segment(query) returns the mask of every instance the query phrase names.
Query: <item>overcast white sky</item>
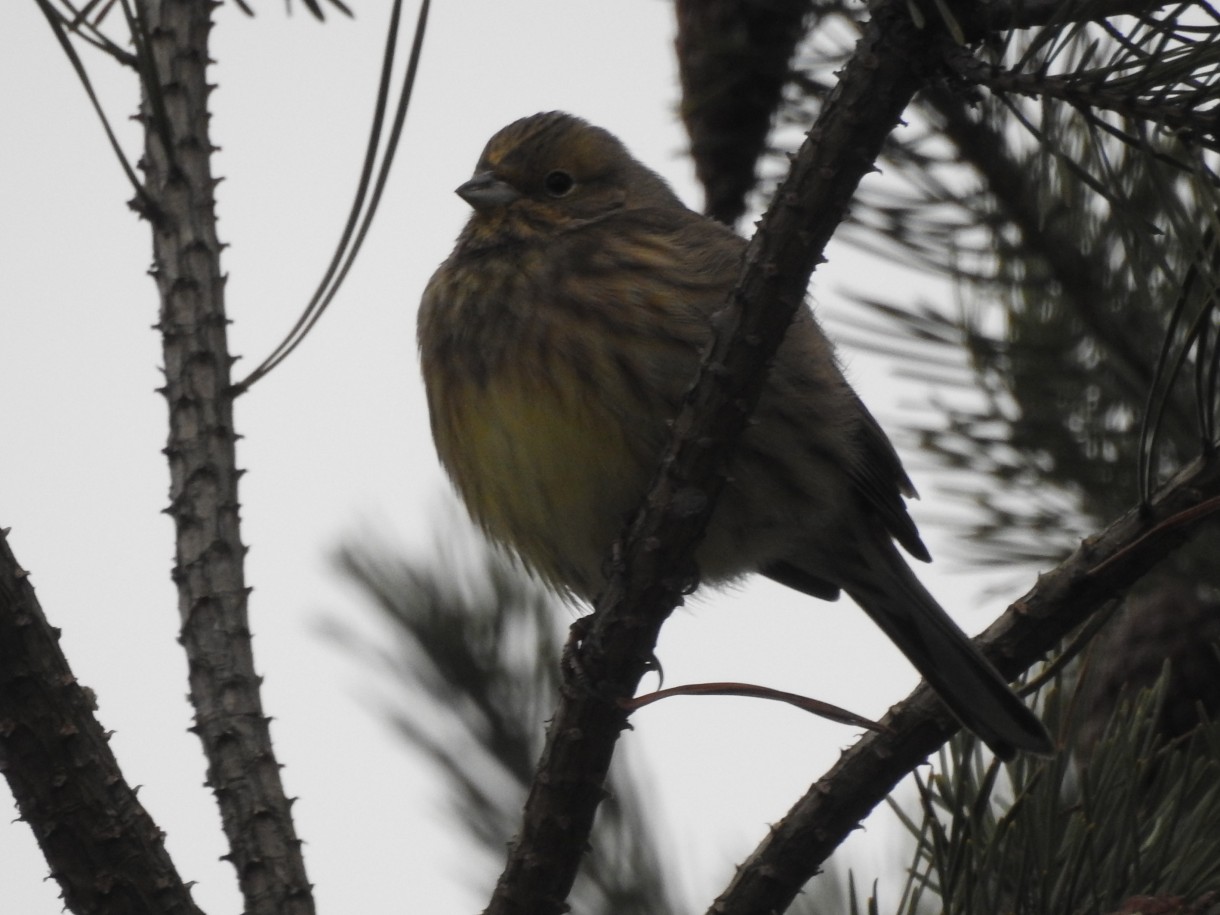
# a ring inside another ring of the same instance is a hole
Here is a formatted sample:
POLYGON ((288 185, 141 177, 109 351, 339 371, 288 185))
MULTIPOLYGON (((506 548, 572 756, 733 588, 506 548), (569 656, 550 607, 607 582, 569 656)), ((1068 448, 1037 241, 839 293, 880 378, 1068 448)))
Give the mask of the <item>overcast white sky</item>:
MULTIPOLYGON (((436 3, 412 110, 379 221, 341 295, 305 346, 238 405, 243 512, 256 655, 276 744, 323 912, 479 911, 501 862, 479 862, 447 819, 439 780, 384 727, 385 683, 318 633, 320 620, 342 619, 375 636, 377 623, 333 574, 327 557, 343 537, 370 530, 408 545, 424 545, 447 484, 432 454, 414 350, 414 316, 424 282, 447 253, 467 211, 451 190, 467 178, 487 137, 506 122, 538 110, 567 109, 613 130, 697 208, 701 203, 677 120, 672 5, 662 0, 471 0, 436 3)), ((131 194, 81 89, 33 1, 5 3, 0 19, 0 120, 5 132, 0 189, 0 516, 82 683, 94 689, 124 772, 167 835, 171 855, 209 914, 240 909, 200 753, 190 722, 170 563, 164 404, 158 394, 160 356, 148 228, 125 207, 131 194)), ((355 21, 333 15, 326 24, 270 1, 250 20, 228 3, 217 11, 212 70, 220 218, 237 375, 257 364, 294 322, 331 254, 354 189, 372 106, 389 4, 354 2, 355 21)), ((624 742, 642 758, 696 907, 703 908, 765 831, 854 738, 854 731, 746 699, 677 699, 642 711, 624 742)), ((819 604, 764 584, 697 602, 668 625, 659 650, 670 684, 703 680, 749 680, 804 693, 877 717, 914 684, 915 674, 850 603, 819 604)), ((60 912, 58 894, 26 825, 0 818, 0 909, 25 915, 60 912)), ((107 59, 85 55, 130 156, 138 157, 136 80, 107 59)), ((841 284, 884 294, 887 275, 871 266, 866 277, 840 252, 818 276, 819 308, 833 312, 841 284)), ((990 621, 1002 602, 977 603, 975 585, 944 577, 929 582, 972 633, 990 621)), ((846 353, 852 378, 885 423, 896 402, 884 373, 861 355, 846 353)), ((887 846, 875 828, 858 845, 887 846)))

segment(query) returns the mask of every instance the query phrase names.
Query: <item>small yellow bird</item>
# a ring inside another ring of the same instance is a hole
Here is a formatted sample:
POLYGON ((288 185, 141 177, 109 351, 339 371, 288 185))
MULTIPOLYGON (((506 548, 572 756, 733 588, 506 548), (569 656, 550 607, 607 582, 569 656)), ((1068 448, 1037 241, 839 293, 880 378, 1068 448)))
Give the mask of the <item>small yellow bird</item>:
MULTIPOLYGON (((418 338, 433 435, 440 458, 475 521, 551 584, 592 601, 603 584, 602 565, 610 546, 642 500, 711 334, 711 318, 723 305, 740 272, 746 243, 730 229, 685 207, 660 177, 633 158, 616 137, 571 115, 552 111, 517 120, 491 137, 470 180, 456 191, 475 210, 451 253, 426 286, 418 319, 418 338)), ((844 378, 828 341, 806 307, 796 316, 775 358, 754 417, 730 463, 728 478, 696 558, 702 580, 716 583, 754 572, 828 601, 847 591, 923 674, 958 718, 1004 759, 1021 749, 1046 754, 1054 749, 1046 730, 917 580, 893 543, 924 561, 931 559, 902 500, 914 491, 889 440, 844 378)))

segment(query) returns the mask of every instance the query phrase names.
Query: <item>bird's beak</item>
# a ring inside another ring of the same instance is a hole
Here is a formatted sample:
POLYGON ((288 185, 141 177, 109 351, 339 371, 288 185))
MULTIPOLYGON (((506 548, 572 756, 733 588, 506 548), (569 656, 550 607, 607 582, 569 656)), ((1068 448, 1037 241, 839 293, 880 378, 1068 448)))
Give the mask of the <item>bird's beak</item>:
POLYGON ((474 209, 480 211, 509 204, 521 196, 520 192, 509 184, 499 179, 489 170, 479 173, 457 188, 456 193, 474 209))

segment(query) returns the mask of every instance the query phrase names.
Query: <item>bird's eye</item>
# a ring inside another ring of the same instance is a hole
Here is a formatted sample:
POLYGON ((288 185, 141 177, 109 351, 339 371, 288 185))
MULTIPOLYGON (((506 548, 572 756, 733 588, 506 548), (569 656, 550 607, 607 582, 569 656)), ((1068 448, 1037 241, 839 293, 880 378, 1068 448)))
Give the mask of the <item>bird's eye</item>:
POLYGON ((562 170, 553 170, 545 176, 543 186, 547 194, 553 197, 564 197, 573 189, 575 182, 570 173, 562 170))

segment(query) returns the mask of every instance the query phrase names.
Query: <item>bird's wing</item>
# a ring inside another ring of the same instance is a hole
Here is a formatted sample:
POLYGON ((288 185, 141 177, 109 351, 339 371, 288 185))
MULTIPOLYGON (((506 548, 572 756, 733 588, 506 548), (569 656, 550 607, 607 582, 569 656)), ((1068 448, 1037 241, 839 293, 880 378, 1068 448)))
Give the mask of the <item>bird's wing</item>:
POLYGON ((851 475, 860 492, 875 510, 889 532, 912 556, 925 562, 931 561, 931 557, 906 507, 903 496, 916 497, 915 490, 892 444, 878 423, 865 406, 853 393, 861 420, 857 428, 859 459, 852 468, 851 475))

